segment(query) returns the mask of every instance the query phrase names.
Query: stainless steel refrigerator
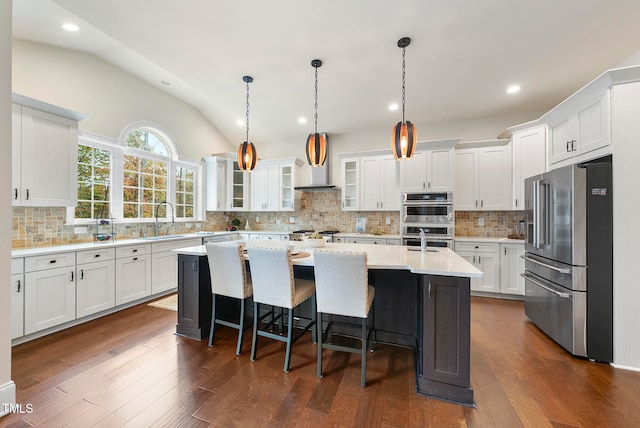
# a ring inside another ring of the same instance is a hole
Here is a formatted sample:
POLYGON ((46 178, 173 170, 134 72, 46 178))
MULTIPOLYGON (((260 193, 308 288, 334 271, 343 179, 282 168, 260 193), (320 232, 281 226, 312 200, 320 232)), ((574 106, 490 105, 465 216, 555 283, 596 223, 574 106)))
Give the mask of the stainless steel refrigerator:
POLYGON ((525 312, 528 318, 559 344, 573 354, 600 361, 612 361, 612 209, 611 156, 577 165, 568 166, 525 179, 526 242, 525 247, 525 312))

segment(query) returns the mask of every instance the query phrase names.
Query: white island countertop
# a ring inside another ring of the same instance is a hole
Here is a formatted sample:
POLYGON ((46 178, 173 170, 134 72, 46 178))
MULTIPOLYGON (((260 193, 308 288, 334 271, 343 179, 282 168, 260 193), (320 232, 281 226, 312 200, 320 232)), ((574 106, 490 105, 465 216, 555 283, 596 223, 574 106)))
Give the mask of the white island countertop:
MULTIPOLYGON (((345 251, 359 251, 367 253, 368 269, 385 269, 408 270, 413 273, 459 277, 481 277, 484 273, 451 250, 446 248, 430 249, 426 254, 419 251, 407 250, 407 246, 361 244, 328 243, 322 249, 345 251)), ((313 248, 307 248, 304 243, 295 242, 292 249, 292 253, 309 252, 309 257, 293 258, 293 264, 301 266, 313 266, 313 248)), ((282 241, 247 240, 246 247, 283 247, 293 243, 282 241)), ((172 250, 178 254, 202 256, 206 255, 206 249, 204 245, 189 247, 172 250)))

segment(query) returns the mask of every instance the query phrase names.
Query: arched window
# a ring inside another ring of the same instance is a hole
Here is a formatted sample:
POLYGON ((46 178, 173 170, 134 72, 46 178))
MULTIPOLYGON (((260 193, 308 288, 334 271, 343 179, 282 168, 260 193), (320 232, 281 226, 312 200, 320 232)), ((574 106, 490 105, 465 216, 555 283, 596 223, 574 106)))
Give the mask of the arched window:
POLYGON ((75 219, 95 219, 109 216, 126 220, 143 219, 154 219, 155 217, 197 220, 202 216, 196 196, 196 187, 199 181, 200 165, 196 162, 178 159, 179 149, 168 132, 155 125, 138 123, 128 126, 121 135, 120 144, 110 144, 97 138, 86 136, 80 138, 79 151, 78 179, 79 183, 78 204, 75 210, 75 219), (112 164, 110 158, 119 160, 112 164))

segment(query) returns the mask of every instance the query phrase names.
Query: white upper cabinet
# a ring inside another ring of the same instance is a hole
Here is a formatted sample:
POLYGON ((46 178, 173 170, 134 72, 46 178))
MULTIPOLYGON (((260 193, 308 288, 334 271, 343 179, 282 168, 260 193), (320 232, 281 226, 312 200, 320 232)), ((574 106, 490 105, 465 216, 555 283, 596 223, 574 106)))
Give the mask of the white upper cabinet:
POLYGON ((360 179, 359 175, 360 171, 360 158, 358 157, 341 158, 342 188, 342 209, 345 211, 357 211, 360 207, 360 179))
MULTIPOLYGON (((77 201, 77 172, 78 120, 61 116, 14 103, 12 107, 12 124, 13 128, 12 143, 12 197, 13 205, 37 206, 75 206, 77 201)), ((65 113, 68 111, 50 106, 52 110, 65 113)), ((69 112, 72 117, 74 112, 69 112)), ((45 103, 39 103, 46 107, 45 103)))
POLYGON ((302 161, 296 158, 288 158, 284 159, 278 159, 259 162, 255 170, 250 173, 251 183, 251 211, 294 211, 299 203, 299 192, 294 189, 297 184, 302 161))
POLYGON ((481 142, 464 144, 470 148, 456 149, 455 154, 455 179, 454 206, 456 210, 466 211, 475 210, 511 210, 511 183, 512 179, 511 162, 511 145, 501 141, 494 142, 481 142), (486 145, 491 143, 500 145, 486 145))
POLYGON ((249 173, 241 170, 236 158, 227 158, 227 203, 229 211, 249 211, 249 173))
POLYGON ((610 93, 608 89, 601 97, 580 107, 565 117, 561 117, 549 122, 550 152, 549 164, 556 164, 564 160, 576 157, 611 144, 610 101, 610 93))
POLYGON ((206 183, 205 187, 206 191, 206 211, 226 211, 230 208, 227 204, 227 159, 222 157, 213 156, 203 158, 206 166, 206 183))
POLYGON ((347 156, 342 153, 342 210, 369 211, 392 211, 400 209, 401 202, 400 179, 400 162, 395 159, 390 150, 379 150, 379 151, 352 153, 347 156))
POLYGON ((455 155, 454 146, 460 139, 428 142, 422 142, 418 143, 417 151, 411 159, 400 161, 400 183, 402 192, 429 192, 454 191, 454 159, 455 155))
POLYGON ((546 126, 539 126, 535 128, 514 132, 512 136, 513 181, 512 210, 524 210, 524 180, 529 177, 546 172, 546 126))

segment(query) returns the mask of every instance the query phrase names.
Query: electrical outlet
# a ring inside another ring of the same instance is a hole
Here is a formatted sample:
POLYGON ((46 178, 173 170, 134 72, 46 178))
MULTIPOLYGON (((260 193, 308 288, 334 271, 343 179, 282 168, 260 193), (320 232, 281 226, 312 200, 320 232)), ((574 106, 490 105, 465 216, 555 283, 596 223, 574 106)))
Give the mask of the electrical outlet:
POLYGON ((294 224, 295 222, 295 217, 289 217, 289 222, 290 224, 294 224))
POLYGON ((391 223, 390 217, 388 215, 386 218, 386 225, 390 225, 391 223))
POLYGON ((88 227, 74 227, 74 234, 78 235, 79 234, 87 234, 88 232, 88 227))
POLYGON ((478 225, 480 226, 484 226, 485 224, 484 218, 478 218, 478 225))
POLYGON ((281 224, 281 220, 277 219, 279 220, 276 220, 276 225, 280 225, 281 224))
POLYGON ((258 216, 255 217, 255 222, 258 223, 260 222, 260 217, 258 216))
POLYGON ((189 229, 192 227, 192 223, 188 222, 190 223, 186 223, 185 226, 188 230, 189 229))
POLYGON ((229 215, 225 216, 225 222, 229 222, 229 216, 227 216, 229 215))

